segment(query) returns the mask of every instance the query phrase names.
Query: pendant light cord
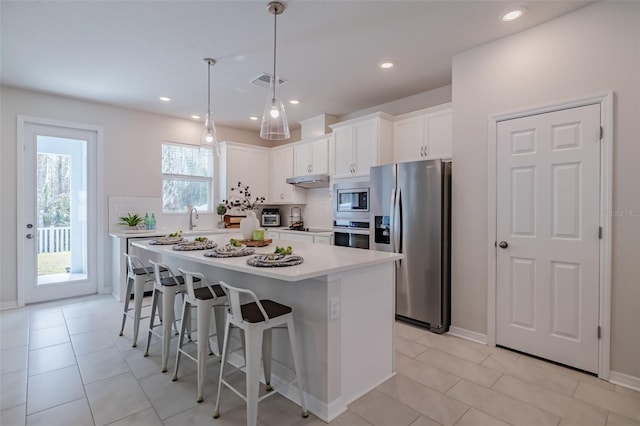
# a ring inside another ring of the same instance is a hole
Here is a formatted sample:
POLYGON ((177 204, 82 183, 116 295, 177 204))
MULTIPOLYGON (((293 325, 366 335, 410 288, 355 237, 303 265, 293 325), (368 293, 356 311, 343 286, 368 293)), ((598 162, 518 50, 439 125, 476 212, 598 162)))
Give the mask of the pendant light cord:
POLYGON ((277 80, 276 73, 276 49, 277 43, 276 45, 277 29, 277 20, 278 10, 277 5, 274 9, 274 39, 273 46, 274 44, 273 55, 273 72, 272 83, 273 81, 272 90, 272 100, 275 99, 275 88, 277 83, 276 78, 277 80))
POLYGON ((210 60, 206 61, 208 62, 208 111, 207 116, 208 114, 209 127, 208 125, 209 129, 211 127, 210 124, 211 119, 210 114, 211 116, 210 108, 211 110, 210 92, 211 94, 210 85, 210 74, 211 62, 210 60))

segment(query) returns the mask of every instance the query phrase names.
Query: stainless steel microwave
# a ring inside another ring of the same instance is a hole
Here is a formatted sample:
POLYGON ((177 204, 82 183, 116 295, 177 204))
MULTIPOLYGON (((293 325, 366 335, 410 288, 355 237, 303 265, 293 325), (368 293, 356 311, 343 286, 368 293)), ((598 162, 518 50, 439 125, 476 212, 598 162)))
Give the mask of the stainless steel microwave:
POLYGON ((369 220, 370 207, 369 202, 369 189, 368 182, 350 182, 348 183, 340 183, 334 185, 333 198, 333 213, 334 219, 369 220))

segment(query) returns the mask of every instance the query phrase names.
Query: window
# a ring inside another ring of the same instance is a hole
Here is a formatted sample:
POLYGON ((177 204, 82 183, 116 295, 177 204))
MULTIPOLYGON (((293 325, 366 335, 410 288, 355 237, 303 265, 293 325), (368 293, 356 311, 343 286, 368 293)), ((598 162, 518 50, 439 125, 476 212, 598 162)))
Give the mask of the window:
POLYGON ((213 150, 209 148, 163 143, 162 148, 162 169, 163 187, 162 194, 163 212, 167 213, 176 212, 186 212, 189 206, 193 206, 202 212, 212 211, 213 185, 213 150))

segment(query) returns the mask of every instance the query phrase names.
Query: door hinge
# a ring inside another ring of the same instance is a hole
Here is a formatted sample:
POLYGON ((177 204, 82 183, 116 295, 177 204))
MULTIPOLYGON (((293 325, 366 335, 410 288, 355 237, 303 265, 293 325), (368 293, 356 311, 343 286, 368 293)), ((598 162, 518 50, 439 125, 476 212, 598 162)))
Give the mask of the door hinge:
POLYGON ((597 338, 600 339, 601 339, 602 335, 602 331, 601 326, 598 326, 597 329, 597 338))
POLYGON ((604 137, 604 130, 603 126, 600 126, 599 135, 600 140, 602 140, 604 137))
POLYGON ((601 239, 603 238, 603 228, 601 227, 599 227, 598 234, 598 238, 601 239))

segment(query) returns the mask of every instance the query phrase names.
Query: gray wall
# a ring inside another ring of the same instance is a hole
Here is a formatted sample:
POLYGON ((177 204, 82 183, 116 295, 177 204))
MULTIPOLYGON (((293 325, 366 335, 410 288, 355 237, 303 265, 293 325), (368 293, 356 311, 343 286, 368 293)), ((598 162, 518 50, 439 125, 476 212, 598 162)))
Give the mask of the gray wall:
POLYGON ((625 210, 636 214, 613 218, 611 370, 640 378, 640 219, 638 215, 640 209, 640 4, 636 2, 600 2, 524 32, 460 53, 453 58, 453 107, 454 111, 453 154, 453 225, 452 323, 456 326, 481 333, 487 333, 487 255, 490 248, 487 243, 487 200, 488 116, 551 104, 602 93, 611 90, 615 91, 614 110, 613 207, 617 210, 625 210))

